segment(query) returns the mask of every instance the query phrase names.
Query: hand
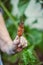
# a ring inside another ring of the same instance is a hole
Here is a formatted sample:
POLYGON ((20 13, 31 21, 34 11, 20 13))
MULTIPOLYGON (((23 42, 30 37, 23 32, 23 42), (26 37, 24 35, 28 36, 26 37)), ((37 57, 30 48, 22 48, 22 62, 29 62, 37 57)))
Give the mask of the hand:
POLYGON ((23 46, 21 47, 23 48, 27 47, 27 41, 24 36, 21 36, 20 39, 20 44, 18 44, 18 48, 19 47, 23 46))
POLYGON ((17 48, 15 48, 17 52, 19 52, 23 50, 23 48, 27 47, 27 39, 26 41, 25 37, 21 36, 20 39, 17 35, 14 41, 14 45, 17 45, 15 47, 17 48))
POLYGON ((18 45, 18 49, 17 47, 16 51, 19 52, 23 50, 23 48, 27 47, 27 39, 26 41, 25 37, 21 36, 20 39, 20 43, 18 45))
POLYGON ((20 40, 19 36, 16 36, 15 41, 14 39, 14 43, 16 46, 16 52, 18 52, 22 51, 22 48, 20 44, 20 40), (19 45, 19 46, 18 47, 18 45, 19 45))

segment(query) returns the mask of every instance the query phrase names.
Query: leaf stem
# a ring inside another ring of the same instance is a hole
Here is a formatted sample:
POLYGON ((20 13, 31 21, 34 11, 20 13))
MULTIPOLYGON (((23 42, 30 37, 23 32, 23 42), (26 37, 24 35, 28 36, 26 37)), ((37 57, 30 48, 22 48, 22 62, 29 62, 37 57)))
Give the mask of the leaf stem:
POLYGON ((17 23, 15 21, 12 16, 7 9, 3 4, 4 3, 0 2, 0 6, 2 7, 5 12, 13 22, 16 28, 18 27, 17 23))

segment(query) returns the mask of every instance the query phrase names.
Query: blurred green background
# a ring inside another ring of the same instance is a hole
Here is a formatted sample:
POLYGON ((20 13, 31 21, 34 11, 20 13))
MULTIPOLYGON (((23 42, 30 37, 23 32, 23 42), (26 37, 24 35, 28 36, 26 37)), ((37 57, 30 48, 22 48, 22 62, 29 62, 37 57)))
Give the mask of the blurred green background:
POLYGON ((26 38, 28 42, 28 47, 26 48, 22 51, 21 52, 14 55, 9 56, 9 55, 3 53, 2 56, 2 58, 4 65, 43 65, 43 0, 0 0, 0 8, 1 6, 4 12, 3 16, 5 20, 6 26, 13 41, 16 35, 17 35, 17 31, 18 23, 23 20, 24 22, 24 26, 25 32, 24 30, 24 35, 26 38))

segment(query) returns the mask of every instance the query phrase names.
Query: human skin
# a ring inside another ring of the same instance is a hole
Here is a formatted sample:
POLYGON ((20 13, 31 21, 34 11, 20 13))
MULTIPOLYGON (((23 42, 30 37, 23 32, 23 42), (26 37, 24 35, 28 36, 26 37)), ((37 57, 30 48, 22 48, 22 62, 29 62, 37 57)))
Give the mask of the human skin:
MULTIPOLYGON (((5 52, 9 54, 10 53, 9 50, 12 52, 14 50, 16 49, 14 48, 16 48, 19 41, 19 39, 15 40, 15 42, 12 40, 9 34, 5 24, 5 21, 4 21, 2 13, 0 11, 0 47, 1 51, 5 52)), ((14 52, 15 52, 16 51, 14 51, 14 52)), ((19 52, 19 51, 18 50, 18 52, 19 52)), ((12 54, 12 53, 11 52, 11 54, 12 54)))

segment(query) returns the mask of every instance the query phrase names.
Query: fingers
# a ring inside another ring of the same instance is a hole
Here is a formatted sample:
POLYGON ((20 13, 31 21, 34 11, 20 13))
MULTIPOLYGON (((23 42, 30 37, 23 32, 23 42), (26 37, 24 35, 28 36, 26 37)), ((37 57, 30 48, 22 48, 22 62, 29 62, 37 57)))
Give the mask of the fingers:
POLYGON ((18 47, 22 48, 20 47, 24 48, 27 47, 27 39, 26 41, 25 37, 21 36, 20 39, 20 43, 18 44, 18 47))
POLYGON ((19 47, 23 46, 20 44, 22 43, 18 44, 18 48, 19 47))
POLYGON ((14 40, 14 44, 18 44, 19 42, 19 37, 17 35, 16 38, 14 40))
POLYGON ((20 42, 22 46, 27 47, 27 39, 26 41, 25 37, 21 36, 20 41, 20 42))
POLYGON ((27 39, 26 41, 25 37, 21 36, 20 39, 17 35, 14 41, 14 45, 16 45, 16 51, 18 52, 22 51, 23 48, 27 47, 27 39))
POLYGON ((27 47, 27 44, 25 44, 21 47, 23 48, 27 47))
POLYGON ((17 51, 18 52, 22 51, 22 48, 17 48, 16 52, 17 51))

